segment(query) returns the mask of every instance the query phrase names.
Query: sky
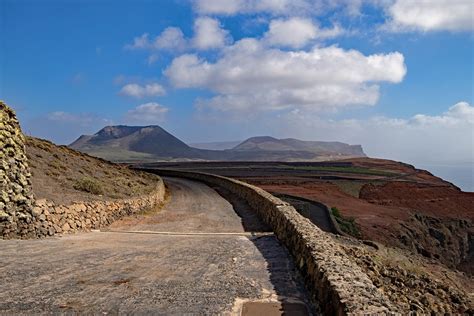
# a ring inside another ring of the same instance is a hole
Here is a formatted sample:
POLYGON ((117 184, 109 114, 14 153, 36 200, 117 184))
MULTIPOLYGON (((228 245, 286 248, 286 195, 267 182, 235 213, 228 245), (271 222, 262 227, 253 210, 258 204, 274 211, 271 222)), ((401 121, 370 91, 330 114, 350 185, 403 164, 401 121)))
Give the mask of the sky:
POLYGON ((473 50, 474 2, 470 0, 202 0, 137 1, 80 0, 0 0, 0 98, 16 110, 25 133, 63 144, 69 144, 82 134, 93 134, 106 125, 159 125, 186 142, 235 141, 258 135, 268 135, 281 138, 293 137, 307 140, 340 141, 361 145, 369 156, 399 160, 420 165, 453 163, 470 165, 474 164, 473 50))

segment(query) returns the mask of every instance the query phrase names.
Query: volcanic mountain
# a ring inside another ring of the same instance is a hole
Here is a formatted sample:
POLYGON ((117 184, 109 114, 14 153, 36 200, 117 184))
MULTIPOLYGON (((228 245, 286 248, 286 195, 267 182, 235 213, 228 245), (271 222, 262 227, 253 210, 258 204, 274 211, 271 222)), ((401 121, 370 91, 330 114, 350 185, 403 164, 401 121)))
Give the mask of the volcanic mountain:
POLYGON ((139 161, 162 160, 218 160, 263 161, 297 161, 305 160, 312 161, 365 156, 361 145, 350 145, 338 142, 323 142, 303 141, 295 139, 278 139, 266 136, 250 138, 230 149, 222 150, 210 150, 194 148, 186 144, 159 126, 107 126, 94 135, 84 135, 68 146, 95 156, 114 161, 139 161))

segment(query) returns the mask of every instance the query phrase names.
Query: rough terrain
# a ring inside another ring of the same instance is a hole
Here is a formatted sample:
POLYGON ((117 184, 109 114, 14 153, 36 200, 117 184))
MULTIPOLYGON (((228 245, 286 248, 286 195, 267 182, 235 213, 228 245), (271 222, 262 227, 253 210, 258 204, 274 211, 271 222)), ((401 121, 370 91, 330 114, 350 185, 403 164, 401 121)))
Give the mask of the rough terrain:
POLYGON ((406 314, 410 311, 424 315, 428 314, 435 315, 457 314, 470 315, 474 314, 474 281, 461 272, 453 270, 434 261, 398 248, 386 247, 377 243, 356 240, 352 238, 333 236, 334 240, 340 244, 344 250, 364 271, 376 286, 381 290, 406 314))
POLYGON ((330 208, 336 207, 344 219, 353 220, 358 231, 358 237, 379 242, 388 246, 406 249, 445 264, 452 268, 458 268, 472 275, 474 264, 474 192, 463 192, 453 185, 425 171, 403 163, 388 160, 367 158, 357 158, 346 160, 319 163, 309 162, 290 163, 286 162, 200 162, 147 164, 150 166, 207 172, 235 178, 259 186, 267 191, 301 197, 323 203, 330 208))
POLYGON ((46 199, 59 204, 69 204, 76 201, 88 201, 120 199, 148 194, 154 189, 157 179, 154 175, 135 171, 125 167, 72 150, 65 146, 59 146, 47 141, 27 136, 26 151, 32 175, 32 186, 36 199, 46 199), (91 180, 99 190, 95 194, 81 190, 79 185, 85 180, 91 180))
MULTIPOLYGON (((2 254, 0 261, 0 313, 17 314, 74 312, 87 313, 152 313, 156 314, 237 313, 246 301, 261 301, 284 302, 289 308, 294 300, 309 305, 303 283, 289 255, 271 233, 252 234, 247 227, 266 231, 265 227, 253 218, 237 216, 232 205, 211 189, 203 184, 185 180, 167 179, 170 195, 169 201, 159 213, 151 212, 117 222, 109 229, 117 232, 95 232, 40 240, 20 241, 16 240, 2 241, 2 254), (207 196, 194 202, 204 192, 207 196), (144 229, 149 233, 137 233, 144 229)), ((245 203, 237 203, 234 207, 245 214, 245 203)))

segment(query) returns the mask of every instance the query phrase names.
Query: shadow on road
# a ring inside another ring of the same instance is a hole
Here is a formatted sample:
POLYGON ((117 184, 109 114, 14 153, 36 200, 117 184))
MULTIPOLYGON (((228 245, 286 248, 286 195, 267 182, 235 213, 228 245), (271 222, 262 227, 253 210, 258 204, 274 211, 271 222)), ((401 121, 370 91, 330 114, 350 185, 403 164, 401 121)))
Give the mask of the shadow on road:
MULTIPOLYGON (((279 303, 271 302, 249 302, 245 304, 242 311, 242 315, 312 315, 315 307, 310 301, 310 297, 304 285, 304 281, 302 277, 294 263, 293 258, 288 251, 275 236, 249 237, 266 262, 271 284, 278 298, 279 303)), ((213 189, 217 192, 225 199, 231 203, 235 211, 241 219, 245 231, 250 232, 272 232, 271 227, 262 221, 257 214, 247 202, 227 190, 220 187, 214 186, 213 189)))
POLYGON ((241 219, 242 226, 246 232, 271 232, 272 228, 262 221, 260 219, 257 214, 246 201, 233 194, 229 191, 223 188, 216 186, 211 187, 221 196, 226 200, 232 205, 234 210, 241 219))

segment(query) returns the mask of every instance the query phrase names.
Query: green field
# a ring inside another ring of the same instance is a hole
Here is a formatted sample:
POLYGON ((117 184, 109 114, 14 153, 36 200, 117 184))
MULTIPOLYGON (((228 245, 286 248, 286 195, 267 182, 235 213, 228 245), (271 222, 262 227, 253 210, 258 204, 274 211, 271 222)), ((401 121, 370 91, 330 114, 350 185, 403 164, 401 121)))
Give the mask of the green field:
POLYGON ((298 170, 316 171, 331 172, 349 173, 358 174, 372 175, 385 176, 395 176, 399 175, 398 173, 381 170, 365 168, 361 167, 340 167, 336 166, 332 167, 333 166, 289 166, 285 165, 283 166, 279 166, 279 168, 298 170))

